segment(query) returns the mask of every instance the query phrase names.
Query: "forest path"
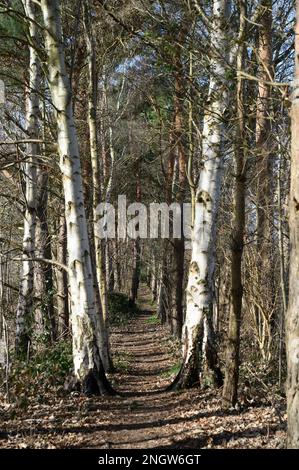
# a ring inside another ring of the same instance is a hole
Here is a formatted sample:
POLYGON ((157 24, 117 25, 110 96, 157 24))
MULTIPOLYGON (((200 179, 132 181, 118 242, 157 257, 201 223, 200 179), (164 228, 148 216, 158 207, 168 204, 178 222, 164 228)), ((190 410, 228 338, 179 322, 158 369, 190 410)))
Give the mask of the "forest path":
POLYGON ((179 368, 179 357, 178 353, 179 347, 170 336, 165 327, 161 326, 155 314, 155 308, 151 302, 149 290, 146 286, 142 285, 139 292, 139 298, 138 302, 139 314, 131 321, 126 325, 113 330, 111 341, 115 360, 118 364, 120 369, 127 364, 127 374, 122 373, 119 379, 116 375, 117 389, 121 393, 127 396, 140 396, 146 394, 152 394, 162 392, 169 383, 169 377, 171 374, 171 368, 179 368))
MULTIPOLYGON (((122 395, 108 400, 107 407, 110 417, 107 417, 107 427, 102 428, 85 441, 85 446, 92 448, 182 448, 225 447, 270 447, 281 441, 284 425, 268 406, 249 409, 239 414, 236 410, 228 411, 221 410, 221 395, 213 390, 201 391, 197 389, 178 392, 165 392, 166 388, 174 378, 179 368, 180 360, 180 345, 173 340, 167 329, 159 324, 159 320, 155 316, 155 306, 151 303, 149 289, 142 284, 139 291, 138 305, 141 312, 128 324, 113 330, 112 339, 112 349, 119 372, 111 377, 115 382, 115 387, 122 395)), ((103 418, 103 409, 101 405, 101 410, 94 409, 103 418)))
POLYGON ((120 396, 113 398, 113 421, 108 432, 98 434, 98 442, 93 441, 91 447, 100 447, 119 448, 147 448, 158 447, 171 444, 172 428, 177 425, 176 418, 173 422, 169 418, 175 414, 176 402, 173 398, 173 393, 164 392, 179 367, 179 346, 171 337, 165 327, 161 326, 155 314, 155 307, 152 303, 149 289, 144 285, 140 285, 138 300, 139 313, 128 324, 112 329, 111 342, 114 362, 118 372, 109 376, 120 396))
POLYGON ((153 448, 258 448, 262 447, 273 448, 283 446, 285 439, 285 410, 279 403, 275 406, 266 398, 252 406, 243 407, 242 411, 221 409, 221 391, 195 389, 178 392, 166 392, 165 388, 175 375, 175 368, 178 364, 179 348, 170 336, 166 328, 159 325, 154 315, 154 307, 151 303, 148 289, 142 285, 140 289, 139 306, 142 311, 127 324, 112 329, 112 350, 117 371, 109 377, 119 394, 115 396, 87 398, 76 392, 66 394, 49 390, 48 394, 39 394, 38 388, 26 407, 12 404, 5 407, 0 407, 0 448, 95 448, 102 449, 117 448, 122 449, 153 448))

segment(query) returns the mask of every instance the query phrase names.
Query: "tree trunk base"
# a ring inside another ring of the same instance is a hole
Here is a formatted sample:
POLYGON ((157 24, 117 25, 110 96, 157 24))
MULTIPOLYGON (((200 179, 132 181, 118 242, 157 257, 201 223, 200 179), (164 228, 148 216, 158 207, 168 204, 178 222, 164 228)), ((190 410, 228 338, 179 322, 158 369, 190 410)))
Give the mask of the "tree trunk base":
POLYGON ((200 382, 198 373, 198 369, 190 364, 183 364, 177 376, 174 380, 166 389, 166 391, 173 391, 198 387, 200 387, 200 382))
POLYGON ((117 393, 113 388, 109 382, 104 371, 105 370, 96 371, 98 370, 94 369, 89 371, 89 372, 82 382, 81 390, 84 395, 89 396, 98 395, 102 396, 107 395, 116 395, 117 393))
POLYGON ((219 388, 223 386, 224 380, 223 374, 219 365, 218 352, 216 336, 211 319, 212 319, 212 315, 206 315, 205 322, 205 327, 207 330, 207 339, 204 347, 203 354, 201 377, 202 386, 205 387, 219 388))
POLYGON ((212 369, 208 369, 208 368, 203 371, 201 381, 202 382, 202 386, 207 388, 211 387, 214 388, 219 388, 223 386, 223 374, 219 366, 217 366, 212 369))

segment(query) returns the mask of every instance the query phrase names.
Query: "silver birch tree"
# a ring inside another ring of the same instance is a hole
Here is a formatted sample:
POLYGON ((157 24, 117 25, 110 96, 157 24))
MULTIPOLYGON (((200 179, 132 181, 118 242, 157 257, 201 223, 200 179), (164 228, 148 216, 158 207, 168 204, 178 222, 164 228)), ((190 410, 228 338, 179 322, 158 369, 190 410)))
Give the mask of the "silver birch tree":
POLYGON ((296 0, 296 12, 297 18, 295 30, 295 77, 293 85, 294 87, 292 98, 292 109, 291 113, 292 121, 292 140, 291 163, 291 179, 289 215, 290 237, 290 263, 289 286, 289 304, 286 316, 286 339, 287 361, 287 411, 288 433, 287 444, 288 448, 299 449, 299 443, 299 353, 299 291, 298 287, 299 269, 299 164, 299 0, 296 0))
POLYGON ((75 376, 82 385, 83 391, 88 394, 105 393, 112 393, 112 389, 106 379, 100 354, 101 342, 99 331, 99 323, 96 311, 93 274, 85 210, 84 206, 82 174, 77 135, 74 121, 70 83, 66 68, 59 4, 58 0, 41 0, 40 4, 44 21, 45 31, 45 45, 47 56, 48 78, 52 101, 56 111, 58 148, 59 152, 65 203, 65 214, 67 231, 68 269, 71 300, 71 320, 73 343, 73 359, 75 376))
POLYGON ((25 197, 25 206, 23 226, 22 261, 19 294, 16 316, 16 349, 18 353, 23 353, 27 350, 30 339, 30 316, 33 315, 33 293, 34 271, 33 261, 35 246, 36 214, 36 208, 37 204, 36 195, 36 180, 37 176, 36 161, 36 157, 39 152, 39 146, 36 141, 39 136, 39 105, 40 103, 38 91, 40 80, 40 67, 39 60, 34 43, 36 45, 37 27, 34 21, 36 5, 30 0, 23 0, 23 6, 28 19, 29 31, 29 81, 26 93, 26 129, 29 137, 32 141, 27 144, 27 156, 26 161, 23 166, 23 178, 25 189, 24 193, 25 197))
POLYGON ((213 280, 215 264, 216 232, 217 215, 219 206, 221 187, 223 155, 222 143, 223 139, 223 117, 227 104, 226 55, 227 46, 226 41, 227 16, 229 11, 229 0, 214 0, 213 5, 213 14, 210 26, 210 45, 211 49, 210 66, 211 71, 206 110, 203 119, 202 152, 202 166, 196 190, 194 220, 192 231, 192 251, 186 293, 186 316, 182 334, 183 354, 183 365, 172 387, 190 387, 199 381, 200 365, 200 357, 203 340, 203 326, 211 323, 213 300, 213 280))
POLYGON ((96 278, 99 291, 101 304, 98 312, 100 325, 101 345, 101 356, 105 370, 111 369, 111 361, 109 351, 108 320, 107 289, 105 271, 103 268, 103 241, 98 235, 97 225, 99 218, 97 211, 97 207, 101 200, 101 191, 100 164, 97 131, 97 98, 98 76, 96 66, 95 40, 91 17, 90 4, 88 0, 84 4, 84 16, 85 38, 87 53, 88 73, 89 77, 88 98, 88 119, 92 176, 92 180, 93 228, 94 245, 96 264, 96 278))

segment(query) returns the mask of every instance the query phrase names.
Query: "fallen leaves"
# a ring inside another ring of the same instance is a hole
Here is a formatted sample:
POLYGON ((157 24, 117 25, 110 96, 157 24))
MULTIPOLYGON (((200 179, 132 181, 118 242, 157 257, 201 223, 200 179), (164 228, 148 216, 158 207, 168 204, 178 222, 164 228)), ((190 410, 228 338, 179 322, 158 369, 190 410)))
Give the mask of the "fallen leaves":
POLYGON ((275 401, 265 398, 235 409, 221 410, 221 395, 219 391, 193 389, 179 393, 163 391, 170 379, 162 375, 177 363, 178 357, 169 346, 172 340, 168 337, 166 331, 160 325, 150 325, 151 332, 145 316, 138 316, 131 322, 129 332, 124 325, 124 333, 112 337, 112 345, 130 354, 130 363, 127 370, 120 370, 112 376, 118 388, 125 396, 85 398, 76 392, 61 395, 60 387, 49 388, 44 392, 26 396, 26 406, 19 406, 23 403, 8 404, 0 395, 0 415, 1 419, 0 448, 43 448, 47 449, 66 448, 225 448, 281 448, 285 446, 286 431, 285 403, 283 399, 275 401))

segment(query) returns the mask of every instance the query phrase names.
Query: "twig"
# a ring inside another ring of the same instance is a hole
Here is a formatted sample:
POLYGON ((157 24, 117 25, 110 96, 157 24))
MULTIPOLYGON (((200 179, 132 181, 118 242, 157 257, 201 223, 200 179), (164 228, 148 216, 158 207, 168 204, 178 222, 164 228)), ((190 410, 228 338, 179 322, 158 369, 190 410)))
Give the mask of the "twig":
POLYGON ((11 261, 23 261, 42 262, 46 263, 59 267, 67 272, 69 272, 69 268, 64 264, 54 260, 43 258, 29 258, 25 257, 27 258, 12 258, 11 261))

